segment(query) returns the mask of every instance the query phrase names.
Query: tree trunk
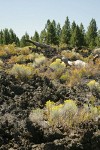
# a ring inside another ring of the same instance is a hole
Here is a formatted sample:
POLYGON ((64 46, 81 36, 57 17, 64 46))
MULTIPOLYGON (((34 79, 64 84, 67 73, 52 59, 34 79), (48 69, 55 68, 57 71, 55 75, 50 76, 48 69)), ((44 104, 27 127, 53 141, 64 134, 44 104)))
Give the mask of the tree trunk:
POLYGON ((24 40, 27 42, 31 43, 37 47, 44 48, 53 48, 49 46, 51 45, 44 44, 37 42, 29 40, 24 40))

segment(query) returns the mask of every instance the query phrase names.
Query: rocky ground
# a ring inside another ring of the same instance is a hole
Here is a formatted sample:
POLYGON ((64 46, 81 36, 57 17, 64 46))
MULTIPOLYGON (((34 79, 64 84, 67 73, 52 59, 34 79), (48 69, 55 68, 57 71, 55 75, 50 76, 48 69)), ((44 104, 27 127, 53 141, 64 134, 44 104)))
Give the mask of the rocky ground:
MULTIPOLYGON (((12 76, 11 75, 7 75, 3 72, 1 72, 0 75, 0 150, 53 150, 90 150, 100 150, 100 120, 93 122, 94 121, 84 122, 85 123, 79 125, 75 128, 67 129, 65 130, 60 127, 55 129, 49 127, 44 125, 45 126, 40 126, 30 121, 29 116, 30 113, 33 108, 43 108, 46 102, 46 101, 51 100, 55 102, 59 102, 61 103, 66 99, 72 99, 76 100, 79 105, 86 102, 87 100, 87 96, 90 91, 89 89, 84 82, 79 85, 75 86, 72 88, 65 86, 61 83, 55 84, 47 78, 45 77, 41 77, 37 75, 34 75, 32 79, 31 79, 26 82, 22 82, 16 79, 12 76)), ((100 102, 100 93, 97 94, 94 90, 93 93, 96 98, 98 105, 100 102)), ((98 75, 98 81, 100 78, 99 77, 98 75)))
MULTIPOLYGON (((87 103, 89 95, 93 95, 96 100, 96 105, 100 105, 100 93, 95 90, 90 90, 86 83, 91 80, 95 80, 100 83, 100 74, 99 72, 93 76, 83 78, 80 83, 71 87, 66 86, 64 83, 56 81, 51 80, 47 77, 43 76, 40 76, 36 74, 30 79, 26 81, 21 81, 15 78, 14 76, 6 74, 2 69, 0 72, 0 150, 100 150, 100 119, 93 121, 91 120, 87 122, 82 123, 72 128, 67 128, 65 129, 61 126, 54 128, 46 125, 45 120, 42 126, 32 122, 29 117, 29 115, 33 108, 43 108, 48 100, 51 100, 58 103, 63 103, 67 99, 71 99, 76 101, 79 106, 83 106, 83 103, 87 103)), ((53 50, 43 50, 43 55, 49 59, 57 55, 57 51, 53 50)), ((42 53, 35 49, 34 53, 35 52, 42 53)), ((4 59, 7 65, 7 60, 4 59)), ((5 66, 6 70, 9 67, 5 66)))

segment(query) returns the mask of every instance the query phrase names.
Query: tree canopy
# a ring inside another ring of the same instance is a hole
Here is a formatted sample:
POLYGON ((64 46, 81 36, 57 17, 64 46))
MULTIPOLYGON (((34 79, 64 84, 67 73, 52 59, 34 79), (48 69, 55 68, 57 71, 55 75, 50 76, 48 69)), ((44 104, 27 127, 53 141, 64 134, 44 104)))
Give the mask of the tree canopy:
POLYGON ((30 37, 28 33, 26 33, 19 39, 17 35, 16 35, 12 29, 6 29, 8 28, 2 29, 1 28, 0 35, 0 44, 9 44, 14 43, 18 46, 24 47, 22 46, 27 46, 28 43, 25 42, 25 40, 31 39, 34 41, 51 45, 56 45, 58 46, 62 44, 66 44, 67 46, 74 47, 86 46, 89 48, 100 47, 100 31, 97 27, 96 20, 92 18, 87 29, 87 31, 85 31, 83 24, 77 25, 75 21, 74 20, 71 24, 69 18, 68 19, 68 15, 65 20, 64 25, 61 27, 60 23, 56 23, 55 19, 54 21, 53 19, 52 21, 48 19, 46 24, 45 25, 44 29, 42 30, 40 34, 36 31, 35 31, 34 35, 30 37))

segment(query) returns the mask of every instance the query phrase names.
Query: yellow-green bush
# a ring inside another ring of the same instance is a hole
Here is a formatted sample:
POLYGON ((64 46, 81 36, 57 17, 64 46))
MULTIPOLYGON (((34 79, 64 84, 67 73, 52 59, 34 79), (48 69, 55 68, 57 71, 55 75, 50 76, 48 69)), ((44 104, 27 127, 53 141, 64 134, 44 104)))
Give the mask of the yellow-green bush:
POLYGON ((88 74, 88 69, 86 68, 77 68, 73 66, 74 67, 72 67, 68 69, 67 70, 65 73, 64 72, 60 78, 60 80, 64 81, 68 84, 67 85, 71 87, 79 83, 82 79, 82 78, 86 76, 87 78, 88 74))
POLYGON ((69 81, 70 77, 70 75, 68 71, 66 73, 62 74, 62 76, 60 78, 61 81, 69 81))
POLYGON ((61 62, 61 59, 56 59, 56 61, 54 61, 54 62, 50 64, 50 68, 51 68, 56 71, 60 69, 64 70, 66 66, 64 62, 61 62))
POLYGON ((63 50, 68 48, 68 45, 66 44, 61 43, 59 46, 60 47, 58 48, 63 50))
POLYGON ((74 66, 67 68, 67 71, 63 73, 63 71, 60 77, 60 79, 61 81, 66 83, 68 87, 69 86, 71 87, 74 86, 76 84, 78 84, 84 76, 87 76, 87 69, 85 68, 77 68, 74 66))
POLYGON ((84 104, 84 107, 79 110, 77 117, 75 122, 78 123, 79 123, 91 120, 92 118, 92 120, 96 120, 96 119, 100 114, 97 107, 91 105, 89 106, 88 104, 84 104), (77 121, 77 119, 78 119, 78 120, 77 121))
POLYGON ((37 122, 38 123, 40 121, 47 120, 47 124, 53 127, 60 126, 64 127, 65 128, 75 126, 80 123, 91 120, 91 119, 96 120, 100 114, 100 110, 99 107, 95 107, 91 105, 89 106, 86 104, 82 105, 84 106, 80 108, 79 109, 75 101, 71 100, 65 100, 63 104, 55 105, 57 104, 53 102, 49 100, 49 101, 46 102, 45 109, 42 110, 42 114, 40 114, 41 110, 39 112, 39 109, 32 111, 31 116, 32 117, 33 115, 33 118, 38 115, 38 117, 33 120, 37 122))
POLYGON ((12 56, 11 57, 8 62, 9 63, 24 63, 29 60, 30 61, 34 61, 35 57, 34 53, 30 53, 32 54, 24 55, 23 54, 16 56, 18 55, 12 56))
POLYGON ((94 63, 90 61, 88 64, 87 68, 86 66, 86 70, 85 74, 88 78, 89 77, 93 76, 91 77, 96 76, 97 73, 98 75, 100 68, 100 63, 99 61, 96 65, 92 64, 94 63))
POLYGON ((2 50, 0 50, 0 58, 6 58, 7 56, 6 50, 5 52, 2 48, 2 50))
MULTIPOLYGON (((99 72, 99 68, 100 68, 99 64, 95 65, 89 63, 87 67, 81 68, 77 68, 74 66, 72 66, 66 69, 68 70, 66 72, 61 74, 60 79, 61 80, 66 82, 68 86, 72 87, 73 86, 76 84, 80 83, 80 81, 81 81, 83 77, 88 77, 88 78, 92 76, 92 77, 94 76, 95 78, 96 74, 100 73, 99 72)), ((100 91, 100 84, 96 83, 97 84, 92 83, 91 82, 89 86, 89 83, 88 85, 90 88, 91 90, 92 88, 93 87, 98 90, 100 91)))
POLYGON ((26 60, 28 60, 33 61, 35 58, 35 54, 33 53, 31 53, 26 56, 26 60))
POLYGON ((33 67, 25 65, 15 64, 14 65, 10 71, 9 72, 10 74, 15 76, 15 77, 23 80, 31 78, 33 75, 34 70, 33 67))
POLYGON ((14 55, 16 56, 12 56, 9 60, 8 63, 25 63, 26 59, 27 59, 25 55, 18 55, 20 56, 14 55))
MULTIPOLYGON (((64 104, 55 105, 57 104, 53 102, 49 100, 50 101, 47 101, 45 106, 46 106, 43 112, 44 115, 47 121, 48 125, 53 126, 60 126, 58 125, 65 126, 71 126, 73 122, 73 117, 77 114, 78 110, 77 106, 75 102, 76 101, 70 100, 68 100, 64 101, 64 104)), ((31 116, 33 113, 33 117, 36 113, 36 109, 35 111, 32 111, 31 116)), ((36 114, 39 115, 39 113, 36 114)), ((39 122, 38 119, 37 122, 39 122)), ((39 118, 41 118, 40 116, 39 118)))
POLYGON ((16 63, 18 62, 18 56, 11 56, 11 57, 8 61, 9 64, 16 63))
POLYGON ((73 67, 69 70, 71 71, 67 71, 66 73, 62 74, 63 75, 59 78, 62 80, 68 83, 66 84, 71 87, 79 83, 84 75, 85 75, 85 70, 86 72, 85 68, 78 68, 80 69, 73 67))
POLYGON ((91 89, 89 90, 97 89, 100 93, 100 84, 94 80, 91 80, 91 81, 87 83, 87 86, 91 89))
POLYGON ((2 58, 6 58, 10 56, 17 55, 18 53, 17 48, 16 50, 16 45, 14 43, 12 44, 0 46, 0 57, 2 58))
POLYGON ((21 48, 20 53, 20 54, 24 55, 28 55, 28 54, 32 53, 32 50, 28 49, 30 48, 26 46, 26 47, 21 48))
POLYGON ((35 56, 33 64, 34 67, 39 67, 40 65, 44 65, 43 64, 46 60, 45 56, 42 54, 38 55, 40 54, 35 54, 35 56))
POLYGON ((7 54, 7 55, 11 56, 12 55, 16 55, 17 53, 16 49, 16 45, 13 43, 14 44, 4 45, 4 50, 7 54))
POLYGON ((66 57, 67 58, 71 60, 75 60, 79 59, 82 60, 83 58, 79 53, 73 52, 69 50, 63 50, 61 53, 61 55, 66 57))
POLYGON ((52 64, 51 62, 50 67, 54 72, 54 78, 60 78, 66 67, 65 63, 60 60, 62 59, 56 59, 52 64))

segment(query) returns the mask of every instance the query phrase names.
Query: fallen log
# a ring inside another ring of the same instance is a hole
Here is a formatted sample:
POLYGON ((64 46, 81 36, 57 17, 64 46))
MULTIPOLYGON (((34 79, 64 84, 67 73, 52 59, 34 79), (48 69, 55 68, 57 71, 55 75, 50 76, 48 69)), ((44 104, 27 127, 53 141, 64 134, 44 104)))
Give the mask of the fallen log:
POLYGON ((37 47, 44 48, 52 48, 50 45, 44 44, 30 40, 24 40, 27 42, 31 43, 37 47))

